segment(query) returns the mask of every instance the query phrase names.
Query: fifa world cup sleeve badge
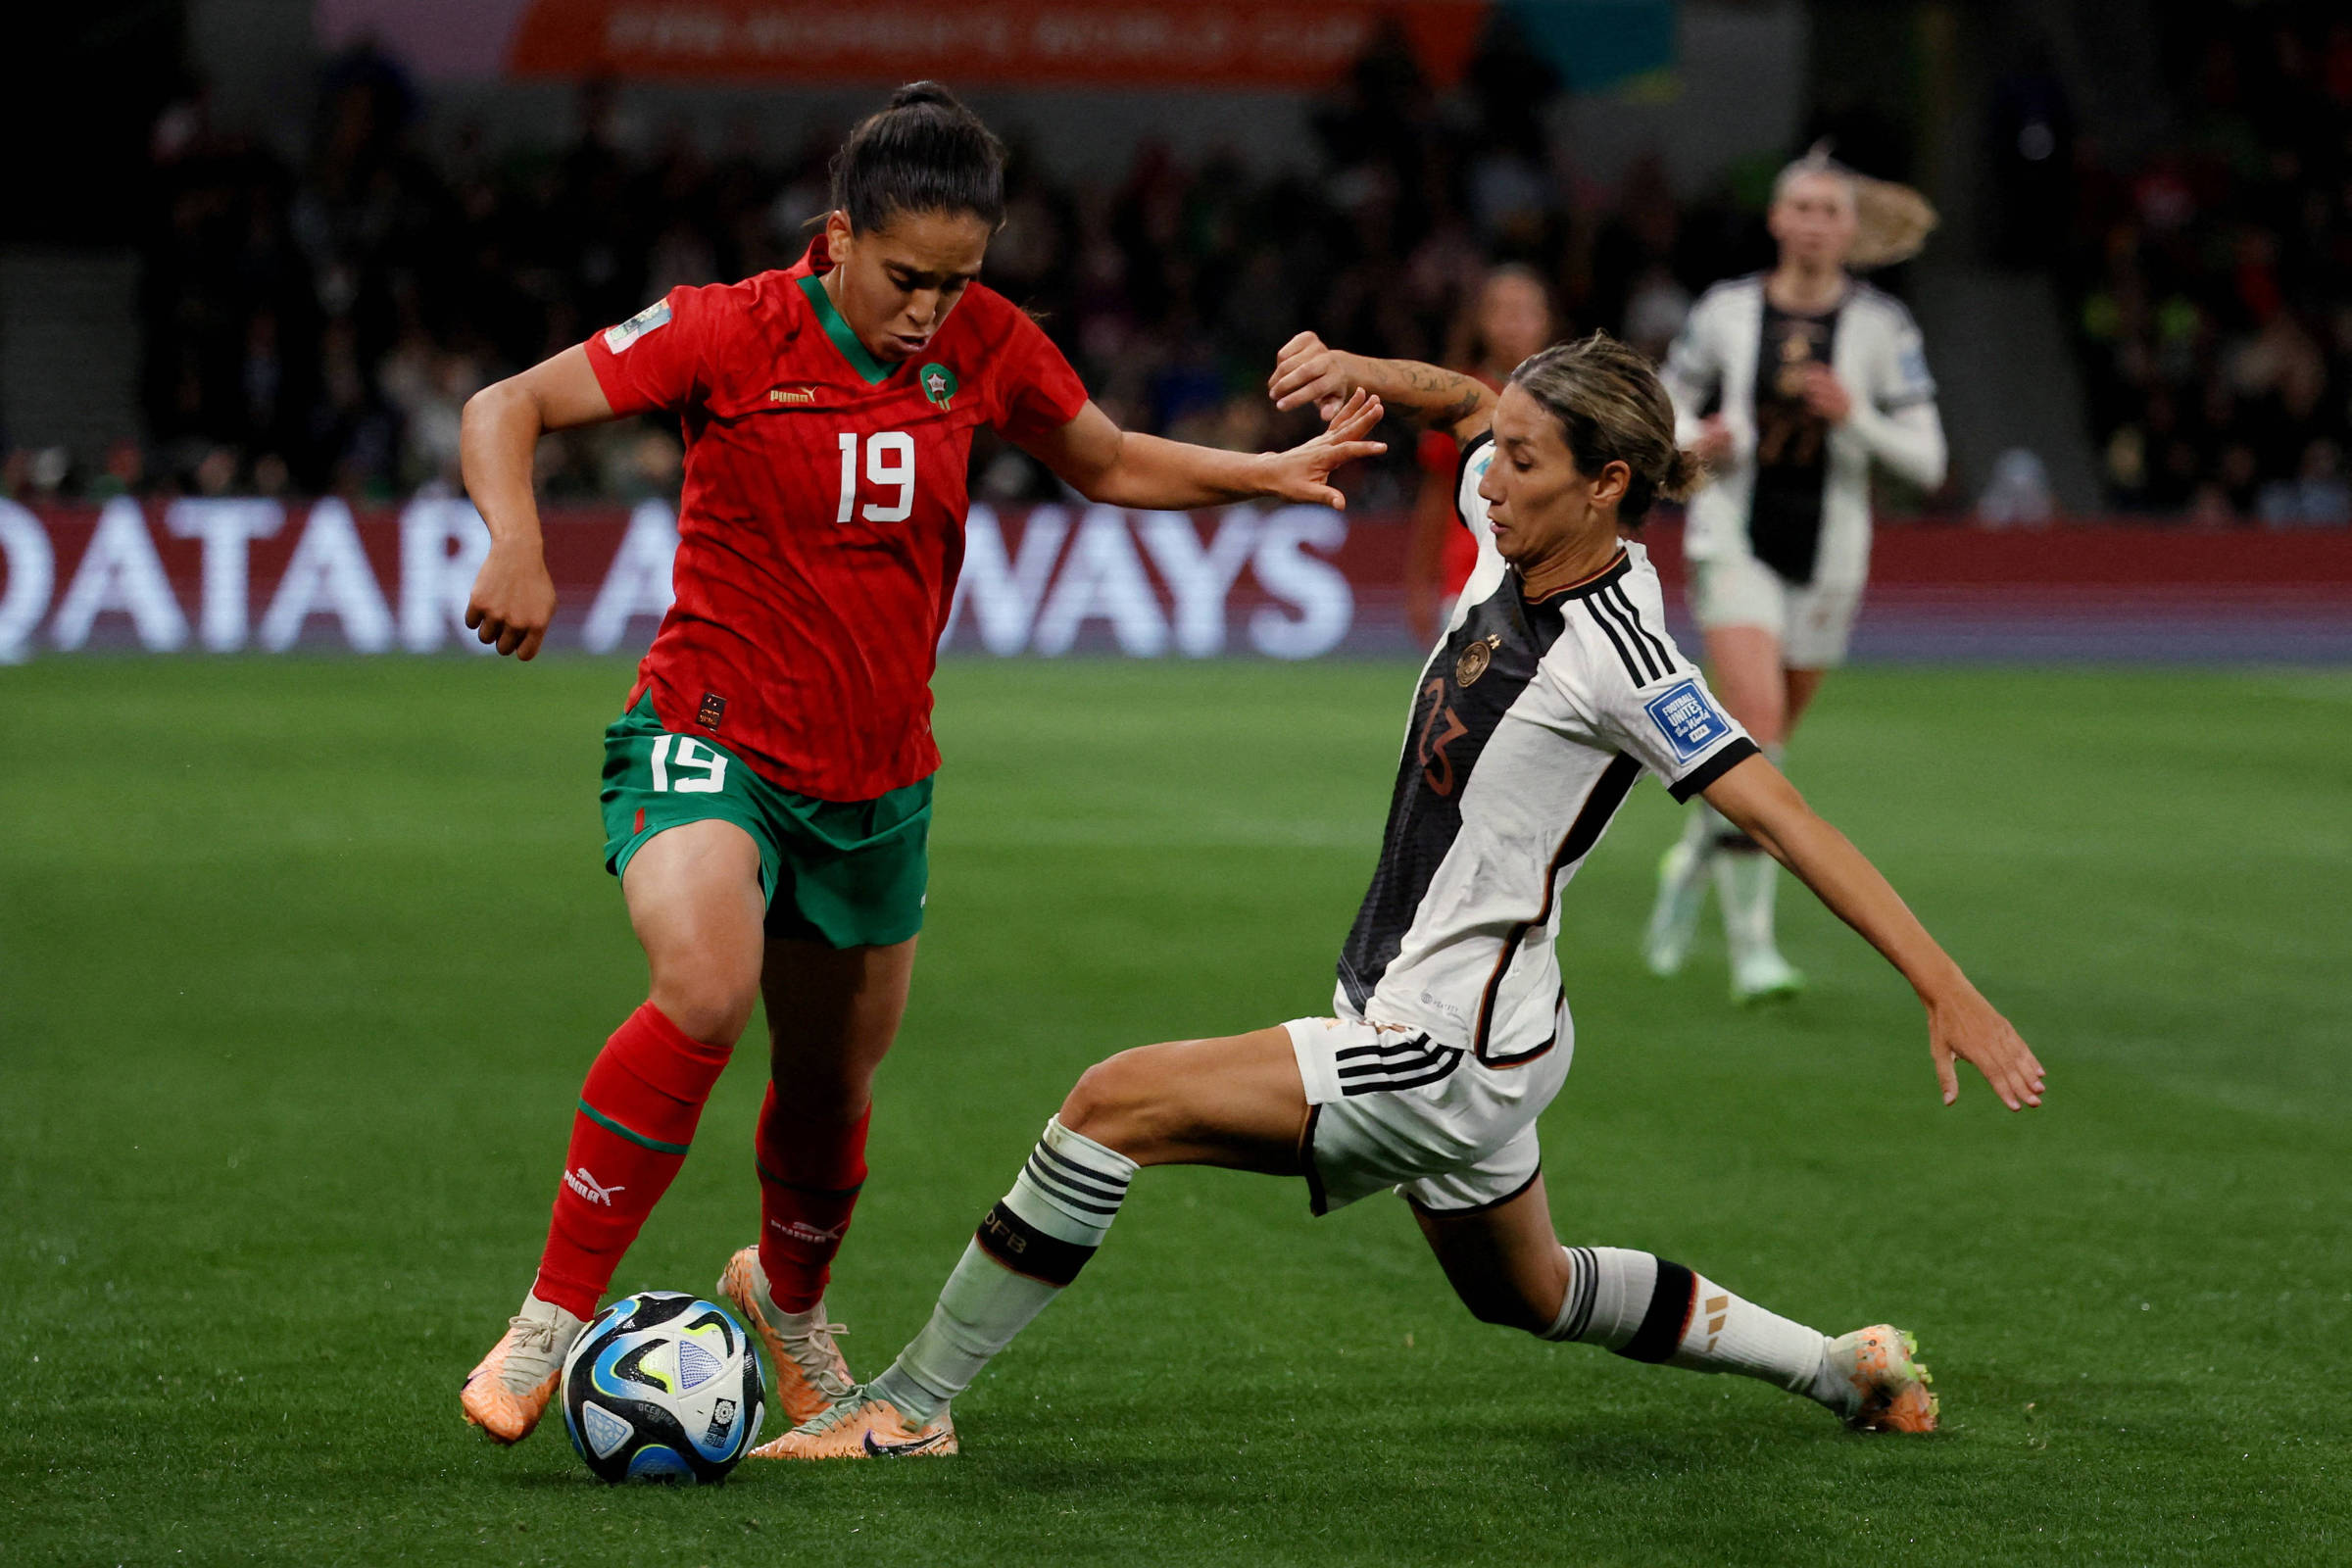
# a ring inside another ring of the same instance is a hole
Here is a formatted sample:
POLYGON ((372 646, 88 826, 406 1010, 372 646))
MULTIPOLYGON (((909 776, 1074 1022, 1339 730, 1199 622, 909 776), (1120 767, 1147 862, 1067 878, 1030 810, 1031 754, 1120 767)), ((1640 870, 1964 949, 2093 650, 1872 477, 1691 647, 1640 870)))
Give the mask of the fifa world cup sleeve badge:
POLYGON ((726 699, 714 693, 707 692, 701 698, 697 720, 702 727, 715 732, 721 725, 726 705, 726 699))

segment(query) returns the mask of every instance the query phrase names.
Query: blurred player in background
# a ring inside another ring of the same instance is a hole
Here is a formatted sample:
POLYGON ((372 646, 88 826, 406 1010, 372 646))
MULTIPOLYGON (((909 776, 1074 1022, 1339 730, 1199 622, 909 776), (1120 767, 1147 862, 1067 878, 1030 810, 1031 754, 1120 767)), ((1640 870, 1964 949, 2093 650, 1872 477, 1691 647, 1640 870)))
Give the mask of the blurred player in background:
MULTIPOLYGON (((1454 508, 1461 450, 1444 429, 1424 431, 1416 451, 1421 473, 1406 569, 1406 614, 1411 635, 1424 647, 1434 639, 1477 561, 1477 543, 1458 525, 1454 508)), ((1512 263, 1490 270, 1462 318, 1447 360, 1489 389, 1499 391, 1513 368, 1558 337, 1557 318, 1547 287, 1535 270, 1512 263)))
POLYGON ((862 1180, 872 1076, 903 1017, 924 904, 935 748, 929 683, 962 555, 972 432, 989 424, 1092 500, 1138 509, 1191 509, 1261 496, 1342 505, 1326 478, 1335 464, 1383 450, 1356 438, 1381 417, 1376 399, 1358 398, 1316 439, 1287 454, 1233 454, 1120 431, 1091 400, 1060 353, 1027 316, 976 280, 1004 210, 1002 145, 944 87, 917 82, 857 127, 834 161, 830 216, 800 264, 730 285, 677 288, 642 314, 475 396, 463 422, 465 478, 494 539, 466 618, 501 653, 532 658, 556 610, 532 490, 533 452, 543 431, 661 411, 680 417, 687 446, 674 600, 605 746, 606 856, 651 967, 650 997, 603 1046, 581 1091, 548 1239, 522 1308, 463 1387, 464 1415, 502 1443, 526 1436, 548 1404, 564 1357, 688 1150, 703 1106, 758 1001, 767 1002, 771 1080, 755 1138, 762 1218, 760 1242, 729 1260, 721 1286, 760 1331, 776 1368, 778 1403, 800 1420, 851 1387, 822 1295, 862 1180))
MULTIPOLYGON (((1915 191, 1857 175, 1817 149, 1779 174, 1768 218, 1780 256, 1773 270, 1722 282, 1698 299, 1668 355, 1662 377, 1677 406, 1679 435, 1709 464, 1715 477, 1690 500, 1686 536, 1690 604, 1724 704, 1776 761, 1827 670, 1842 662, 1867 573, 1871 535, 1870 469, 1874 461, 1923 490, 1942 483, 1946 450, 1919 330, 1903 304, 1850 274, 1915 255, 1936 218, 1915 191)), ((1794 994, 1804 980, 1778 951, 1772 915, 1779 869, 1755 842, 1707 804, 1691 808, 1683 837, 1664 857, 1643 954, 1654 973, 1677 973, 1691 949, 1711 877, 1721 899, 1736 1001, 1794 994)))
POLYGON ((1635 532, 1654 501, 1682 493, 1698 466, 1676 443, 1674 409, 1642 355, 1602 335, 1546 350, 1517 367, 1499 400, 1473 378, 1422 365, 1335 354, 1307 334, 1287 345, 1272 389, 1287 405, 1361 398, 1421 410, 1466 445, 1456 505, 1481 556, 1446 634, 1417 679, 1379 863, 1339 962, 1335 1013, 1236 1036, 1149 1046, 1111 1057, 1084 1074, 955 1268, 928 1325, 876 1382, 755 1453, 810 1460, 956 1452, 950 1402, 1079 1271, 1104 1240, 1140 1166, 1198 1163, 1303 1178, 1316 1214, 1392 1187, 1406 1199, 1450 1283, 1475 1316, 1551 1340, 1595 1344, 1637 1360, 1755 1377, 1819 1402, 1859 1429, 1933 1431, 1938 1412, 1909 1335, 1882 1323, 1832 1340, 1644 1250, 1561 1245, 1551 1225, 1535 1121, 1562 1087, 1575 1044, 1555 952, 1561 894, 1644 768, 1683 799, 1703 798, 1790 867, 1910 981, 1927 1008, 1932 1058, 1947 1104, 1957 1093, 1954 1059, 1972 1061, 2012 1109, 2039 1102, 2043 1074, 2032 1053, 1856 849, 1819 817, 1714 701, 1665 632, 1661 588, 1635 532))

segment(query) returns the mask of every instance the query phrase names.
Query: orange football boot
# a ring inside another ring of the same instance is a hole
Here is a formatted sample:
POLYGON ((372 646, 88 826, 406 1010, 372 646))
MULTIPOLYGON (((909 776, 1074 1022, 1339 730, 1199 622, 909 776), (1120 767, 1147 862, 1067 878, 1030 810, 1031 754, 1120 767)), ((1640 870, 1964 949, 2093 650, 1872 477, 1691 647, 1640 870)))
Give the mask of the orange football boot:
POLYGON ((551 1303, 527 1297, 522 1311, 512 1318, 505 1334, 464 1381, 461 1399, 465 1419, 501 1444, 513 1444, 529 1435, 543 1415, 560 1383, 564 1361, 585 1324, 583 1320, 551 1303))
POLYGON ((839 1325, 824 1323, 823 1302, 808 1315, 812 1325, 804 1335, 786 1335, 756 1247, 745 1247, 730 1258, 717 1287, 749 1320, 765 1348, 774 1371, 777 1403, 795 1426, 820 1415, 856 1390, 855 1382, 833 1336, 847 1331, 839 1325))
POLYGON ((954 1455, 959 1449, 950 1412, 944 1408, 932 1420, 917 1427, 895 1404, 859 1390, 826 1411, 752 1451, 752 1457, 808 1460, 855 1459, 954 1455))
POLYGON ((1857 1403, 1844 1417, 1848 1425, 1858 1431, 1927 1433, 1937 1429, 1940 1402, 1928 1386, 1934 1381, 1927 1367, 1918 1361, 1916 1336, 1884 1323, 1850 1333, 1832 1342, 1828 1351, 1833 1369, 1841 1374, 1854 1390, 1857 1403))

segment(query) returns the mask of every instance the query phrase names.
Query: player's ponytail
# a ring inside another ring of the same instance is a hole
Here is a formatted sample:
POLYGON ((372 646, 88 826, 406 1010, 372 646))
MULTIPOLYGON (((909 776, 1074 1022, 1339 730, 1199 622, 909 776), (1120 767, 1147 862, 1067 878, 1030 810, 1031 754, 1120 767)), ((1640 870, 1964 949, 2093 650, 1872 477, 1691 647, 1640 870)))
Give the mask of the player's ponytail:
POLYGON ((1631 473, 1617 513, 1620 526, 1637 529, 1657 500, 1681 501, 1704 479, 1706 467, 1695 454, 1677 446, 1674 405, 1645 357, 1603 331, 1580 340, 1554 345, 1521 363, 1510 379, 1555 417, 1580 474, 1596 475, 1609 462, 1624 462, 1631 473))
POLYGON ((1004 145, 945 85, 925 79, 904 85, 893 94, 888 107, 864 119, 852 131, 831 162, 831 207, 847 213, 853 231, 871 232, 902 213, 972 214, 995 229, 1004 220, 1004 145))
POLYGON ((1912 187, 1862 174, 1833 158, 1827 140, 1815 143, 1804 156, 1786 166, 1775 178, 1771 199, 1777 204, 1798 178, 1828 176, 1843 186, 1856 215, 1856 231, 1842 264, 1850 270, 1867 270, 1897 264, 1915 257, 1940 220, 1935 207, 1912 187))

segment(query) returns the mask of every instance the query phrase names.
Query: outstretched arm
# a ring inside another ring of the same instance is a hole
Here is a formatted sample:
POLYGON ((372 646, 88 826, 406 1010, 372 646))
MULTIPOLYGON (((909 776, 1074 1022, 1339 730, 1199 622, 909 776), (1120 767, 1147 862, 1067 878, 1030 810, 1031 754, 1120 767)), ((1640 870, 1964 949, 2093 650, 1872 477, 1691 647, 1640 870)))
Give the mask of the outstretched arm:
POLYGON ((1312 332, 1296 335, 1281 351, 1267 387, 1278 408, 1286 411, 1312 402, 1328 420, 1344 400, 1359 392, 1370 392, 1389 406, 1413 413, 1422 422, 1467 442, 1489 428, 1497 395, 1474 377, 1416 361, 1373 359, 1333 349, 1312 332))
POLYGON ((1972 1062, 2011 1110, 2039 1105, 2044 1084, 2042 1066, 2006 1019, 1980 994, 1957 965, 1933 939, 1875 866, 1833 826, 1817 815, 1779 770, 1761 757, 1751 757, 1729 769, 1703 792, 1706 801, 1782 862, 1906 976, 1928 1010, 1931 1053, 1947 1105, 1958 1098, 1955 1058, 1972 1062))
POLYGON ((557 605, 556 591, 546 567, 532 479, 537 441, 544 432, 612 418, 613 413, 582 346, 574 345, 528 369, 476 392, 464 407, 461 431, 461 463, 467 492, 489 529, 493 542, 469 597, 466 622, 482 642, 527 662, 537 653, 557 605))
POLYGON ((1229 452, 1121 430, 1095 403, 1088 402, 1077 417, 1026 448, 1060 478, 1092 501, 1137 509, 1173 510, 1221 505, 1262 496, 1345 508, 1345 498, 1327 479, 1342 463, 1384 453, 1386 444, 1363 439, 1380 421, 1383 412, 1379 398, 1363 395, 1348 400, 1318 436, 1286 452, 1251 454, 1229 452))

